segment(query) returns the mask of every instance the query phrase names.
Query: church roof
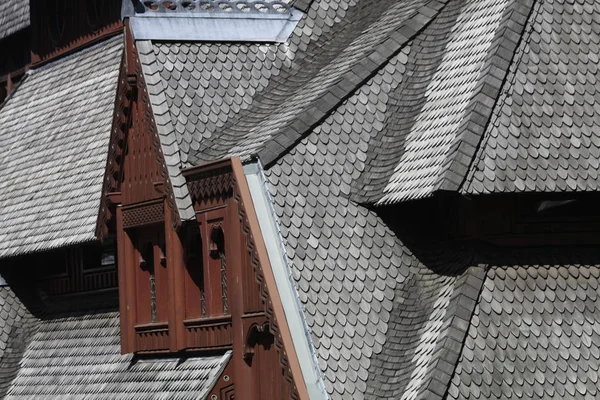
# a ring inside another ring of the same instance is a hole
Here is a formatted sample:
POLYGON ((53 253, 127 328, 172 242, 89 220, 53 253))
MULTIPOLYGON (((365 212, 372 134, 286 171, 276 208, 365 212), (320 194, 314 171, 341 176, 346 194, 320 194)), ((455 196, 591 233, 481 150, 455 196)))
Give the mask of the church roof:
POLYGON ((598 76, 600 45, 600 27, 597 23, 600 13, 597 2, 580 0, 567 2, 551 1, 537 2, 529 21, 497 103, 462 191, 470 194, 508 192, 556 192, 597 191, 600 186, 600 83, 598 76))
POLYGON ((0 107, 0 258, 93 240, 100 201, 102 182, 112 120, 119 66, 122 55, 122 38, 118 36, 28 73, 18 87, 0 107))
MULTIPOLYGON (((430 237, 425 244, 384 221, 379 206, 428 197, 441 190, 466 193, 597 191, 600 111, 596 79, 599 7, 595 0, 406 0, 402 1, 298 0, 289 4, 305 14, 284 43, 168 40, 143 36, 136 44, 170 177, 182 219, 192 219, 191 201, 180 169, 234 156, 261 159, 288 271, 294 283, 326 395, 331 399, 541 398, 597 396, 599 356, 594 343, 599 308, 597 254, 578 262, 579 249, 559 249, 549 255, 529 248, 509 259, 440 244, 430 237)), ((30 234, 12 237, 0 229, 0 246, 7 246, 4 255, 50 247, 28 242, 69 244, 68 237, 87 238, 82 222, 73 230, 59 217, 45 225, 49 239, 36 232, 40 225, 31 223, 30 234)), ((116 81, 119 47, 115 39, 58 63, 83 60, 71 69, 82 72, 82 65, 116 81), (101 47, 108 56, 89 66, 101 47)), ((22 98, 42 94, 47 81, 32 81, 59 64, 55 63, 31 74, 0 111, 0 129, 4 129, 2 116, 26 109, 22 98)), ((102 173, 88 186, 91 200, 68 214, 95 217, 102 173)), ((61 334, 74 316, 43 321, 39 335, 61 334)), ((94 143, 106 151, 108 134, 97 120, 94 143)), ((94 114, 110 125, 114 85, 110 102, 100 95, 107 112, 94 114)), ((45 150, 41 150, 9 158, 21 167, 45 150)), ((99 314, 98 319, 108 330, 115 314, 99 314)), ((11 216, 2 212, 0 221, 11 233, 11 216)), ((89 314, 77 323, 94 323, 96 316, 89 314)), ((24 358, 35 369, 37 355, 24 358)), ((16 382, 27 377, 27 370, 19 370, 16 382)), ((14 209, 23 227, 29 221, 14 209)), ((81 163, 82 172, 94 169, 81 163)), ((71 104, 65 94, 61 104, 71 104)), ((63 115, 73 111, 65 105, 63 115)))
POLYGON ((0 3, 0 40, 22 29, 29 27, 30 23, 30 4, 29 0, 5 0, 0 3))
POLYGON ((17 367, 0 376, 0 393, 4 399, 113 399, 117 397, 125 399, 205 399, 229 361, 230 352, 220 355, 201 357, 144 359, 120 354, 120 325, 116 292, 102 295, 90 295, 53 303, 35 305, 36 316, 32 315, 8 287, 0 287, 0 310, 6 310, 11 317, 5 321, 1 341, 5 355, 0 353, 0 366, 4 367, 12 358, 12 352, 19 361, 17 367))
POLYGON ((600 383, 597 372, 600 367, 600 353, 598 327, 600 323, 600 273, 597 254, 591 259, 582 256, 582 250, 577 250, 571 253, 547 256, 541 255, 514 257, 506 263, 490 266, 487 272, 480 297, 471 322, 461 355, 448 392, 448 399, 530 399, 597 398, 600 393, 600 383))

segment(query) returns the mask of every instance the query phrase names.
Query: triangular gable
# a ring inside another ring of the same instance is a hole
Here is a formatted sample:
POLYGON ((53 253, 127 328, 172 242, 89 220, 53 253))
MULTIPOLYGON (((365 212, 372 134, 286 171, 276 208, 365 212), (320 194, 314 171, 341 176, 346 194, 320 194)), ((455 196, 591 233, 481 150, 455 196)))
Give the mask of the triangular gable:
MULTIPOLYGON (((244 324, 244 341, 248 346, 253 329, 268 326, 269 331, 274 335, 279 361, 286 380, 291 386, 291 399, 308 399, 308 393, 300 368, 289 328, 265 244, 241 162, 237 157, 199 167, 195 167, 184 171, 194 204, 211 204, 214 199, 232 196, 241 228, 241 236, 229 234, 229 240, 238 241, 234 247, 245 249, 241 264, 251 266, 253 270, 251 275, 244 275, 250 271, 243 271, 244 281, 251 283, 244 291, 244 309, 251 313, 260 309, 264 314, 264 319, 259 315, 244 324), (251 289, 255 285, 251 282, 258 282, 257 291, 251 289)), ((244 356, 249 356, 246 352, 252 350, 244 350, 244 356)))
MULTIPOLYGON (((115 106, 101 202, 96 231, 96 236, 101 239, 107 235, 112 217, 109 193, 120 193, 122 184, 129 185, 128 197, 119 200, 125 205, 145 201, 156 201, 165 195, 174 223, 178 226, 181 220, 171 181, 172 168, 168 168, 162 142, 158 132, 153 106, 150 100, 144 75, 131 36, 126 35, 126 51, 122 60, 115 106)), ((176 179, 181 178, 177 167, 176 179)))

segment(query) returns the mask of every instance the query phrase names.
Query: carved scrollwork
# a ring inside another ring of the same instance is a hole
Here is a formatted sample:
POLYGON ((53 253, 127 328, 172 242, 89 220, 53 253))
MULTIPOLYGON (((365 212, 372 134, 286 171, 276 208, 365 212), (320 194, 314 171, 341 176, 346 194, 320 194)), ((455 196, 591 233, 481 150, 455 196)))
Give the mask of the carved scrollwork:
POLYGON ((269 332, 273 334, 275 346, 279 355, 279 360, 284 372, 285 379, 290 384, 292 393, 291 398, 294 400, 298 399, 298 391, 294 381, 287 354, 284 349, 282 337, 274 313, 273 305, 265 283, 264 275, 258 257, 253 237, 250 230, 250 225, 242 198, 235 176, 232 175, 234 192, 233 197, 238 206, 238 215, 246 243, 247 251, 249 252, 251 264, 255 272, 256 280, 259 286, 259 290, 262 301, 264 305, 264 310, 268 324, 262 324, 268 328, 269 332))

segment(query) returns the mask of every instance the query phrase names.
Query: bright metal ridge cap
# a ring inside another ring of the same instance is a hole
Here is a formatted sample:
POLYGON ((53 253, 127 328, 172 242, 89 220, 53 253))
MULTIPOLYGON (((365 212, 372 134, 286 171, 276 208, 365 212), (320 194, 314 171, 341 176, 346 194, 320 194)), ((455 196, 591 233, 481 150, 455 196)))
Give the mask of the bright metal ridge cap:
POLYGON ((318 364, 316 353, 311 340, 311 335, 305 319, 301 304, 297 294, 290 267, 287 263, 284 244, 278 226, 277 218, 273 207, 273 203, 268 190, 266 178, 259 160, 252 160, 243 167, 253 203, 274 275, 277 287, 284 309, 287 325, 292 333, 292 339, 302 373, 308 392, 310 400, 328 400, 328 396, 324 385, 318 364))
POLYGON ((302 12, 282 2, 248 1, 239 1, 235 2, 225 1, 158 1, 139 3, 134 4, 126 0, 123 4, 122 17, 129 17, 134 40, 185 41, 253 42, 274 42, 283 43, 288 39, 299 21, 304 16, 302 12))

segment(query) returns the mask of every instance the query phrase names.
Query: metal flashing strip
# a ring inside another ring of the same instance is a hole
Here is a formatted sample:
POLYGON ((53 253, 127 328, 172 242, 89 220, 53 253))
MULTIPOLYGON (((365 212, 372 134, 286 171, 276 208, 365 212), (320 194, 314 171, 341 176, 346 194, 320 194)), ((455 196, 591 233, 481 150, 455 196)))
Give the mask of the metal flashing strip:
POLYGON ((291 275, 291 271, 287 264, 282 240, 278 228, 269 193, 266 187, 266 180, 262 171, 262 167, 257 161, 244 165, 244 171, 269 258, 281 300, 284 308, 287 325, 293 334, 292 338, 304 380, 311 400, 323 400, 328 398, 319 369, 315 351, 311 341, 309 332, 291 275))
POLYGON ((240 1, 235 3, 219 1, 194 3, 185 1, 186 7, 180 4, 175 4, 176 8, 172 11, 166 8, 160 2, 156 10, 148 9, 138 10, 124 8, 123 17, 129 17, 134 40, 195 41, 248 42, 271 42, 282 43, 287 40, 303 16, 302 12, 282 2, 240 1))

